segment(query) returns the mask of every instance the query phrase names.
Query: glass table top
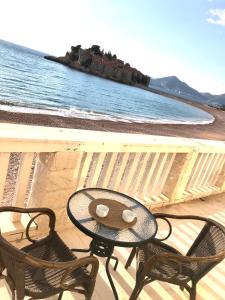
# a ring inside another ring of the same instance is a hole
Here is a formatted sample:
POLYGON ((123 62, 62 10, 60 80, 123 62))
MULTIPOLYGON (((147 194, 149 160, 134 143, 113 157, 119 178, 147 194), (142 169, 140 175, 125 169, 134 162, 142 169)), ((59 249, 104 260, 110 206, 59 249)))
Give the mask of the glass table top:
POLYGON ((69 198, 67 210, 69 217, 74 224, 76 226, 82 231, 93 238, 102 239, 114 245, 131 247, 146 243, 156 234, 157 227, 155 219, 151 212, 146 207, 136 200, 124 194, 106 189, 94 188, 88 188, 76 192, 69 198), (137 215, 137 222, 130 228, 120 230, 116 229, 110 228, 97 222, 89 213, 89 204, 96 199, 108 199, 115 200, 125 205, 137 215))

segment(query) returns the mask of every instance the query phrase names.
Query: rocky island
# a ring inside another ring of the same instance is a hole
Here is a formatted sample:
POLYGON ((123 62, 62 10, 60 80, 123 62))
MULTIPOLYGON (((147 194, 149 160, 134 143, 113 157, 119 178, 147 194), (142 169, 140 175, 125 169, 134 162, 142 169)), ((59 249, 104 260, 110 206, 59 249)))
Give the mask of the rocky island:
POLYGON ((141 73, 140 71, 130 66, 130 64, 118 59, 116 55, 112 55, 110 51, 105 53, 98 45, 94 45, 87 49, 82 49, 81 45, 71 46, 71 51, 67 52, 65 56, 56 57, 52 56, 45 56, 45 58, 65 65, 77 70, 99 76, 104 78, 131 85, 136 85, 145 87, 149 87, 148 86, 150 82, 150 77, 141 73))

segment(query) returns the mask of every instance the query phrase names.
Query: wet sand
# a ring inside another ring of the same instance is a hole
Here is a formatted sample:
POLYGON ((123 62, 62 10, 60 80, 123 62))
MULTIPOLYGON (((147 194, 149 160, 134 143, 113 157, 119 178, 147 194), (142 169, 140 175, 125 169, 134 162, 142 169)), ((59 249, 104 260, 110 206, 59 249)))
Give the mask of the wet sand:
POLYGON ((52 127, 69 128, 92 130, 96 130, 110 132, 138 133, 145 134, 167 136, 180 137, 195 138, 215 140, 225 140, 225 111, 220 110, 190 101, 185 100, 184 102, 207 111, 215 117, 215 121, 211 124, 192 125, 186 124, 161 124, 139 123, 116 122, 110 121, 82 119, 78 118, 70 118, 58 116, 35 114, 18 113, 2 111, 0 109, 0 122, 5 123, 11 123, 46 126, 52 127))

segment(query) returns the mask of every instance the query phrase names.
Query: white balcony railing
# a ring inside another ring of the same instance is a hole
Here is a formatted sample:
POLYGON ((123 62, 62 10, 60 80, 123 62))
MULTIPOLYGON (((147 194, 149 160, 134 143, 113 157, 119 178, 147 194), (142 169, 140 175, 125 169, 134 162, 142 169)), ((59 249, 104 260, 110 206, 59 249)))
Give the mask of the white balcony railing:
MULTIPOLYGON (((76 190, 86 187, 101 187, 116 190, 130 195, 141 201, 149 208, 166 205, 197 198, 225 191, 225 142, 170 137, 152 136, 136 134, 128 134, 66 129, 7 124, 0 124, 0 193, 1 205, 32 206, 47 206, 53 208, 58 215, 60 226, 66 226, 66 205, 69 195, 76 190)), ((19 216, 13 215, 13 222, 19 221, 19 216)))

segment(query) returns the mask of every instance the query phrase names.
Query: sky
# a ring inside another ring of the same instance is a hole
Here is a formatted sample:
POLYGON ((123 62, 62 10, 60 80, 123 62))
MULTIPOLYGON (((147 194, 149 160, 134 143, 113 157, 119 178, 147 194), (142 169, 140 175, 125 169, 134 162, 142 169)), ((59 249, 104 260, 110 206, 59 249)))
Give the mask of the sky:
POLYGON ((72 45, 81 44, 83 48, 87 48, 94 44, 100 45, 102 49, 115 53, 118 57, 144 73, 154 78, 174 75, 194 88, 202 92, 209 92, 215 94, 225 93, 225 0, 0 0, 0 38, 11 42, 57 56, 65 55, 72 45))

